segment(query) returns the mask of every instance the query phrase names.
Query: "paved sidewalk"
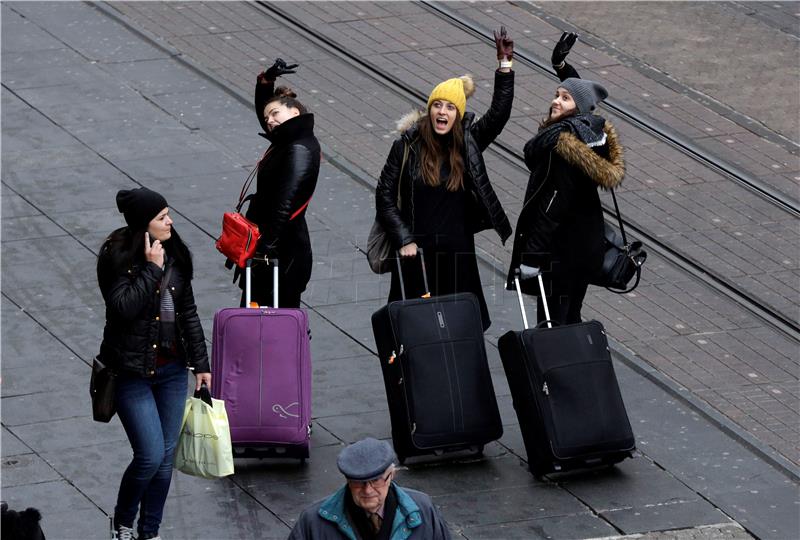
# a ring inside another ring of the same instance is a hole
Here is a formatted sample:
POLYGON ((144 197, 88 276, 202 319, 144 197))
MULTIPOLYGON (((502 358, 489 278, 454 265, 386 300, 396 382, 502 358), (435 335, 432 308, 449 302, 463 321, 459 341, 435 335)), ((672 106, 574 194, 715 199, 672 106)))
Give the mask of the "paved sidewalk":
MULTIPOLYGON (((643 282, 633 294, 621 296, 593 289, 584 314, 604 321, 610 335, 681 387, 791 462, 800 466, 800 393, 797 343, 768 328, 746 311, 710 291, 652 253, 643 282)), ((373 185, 384 162, 395 121, 420 103, 386 89, 320 45, 296 34, 285 22, 258 11, 252 4, 235 3, 113 3, 136 28, 143 28, 247 96, 251 90, 253 71, 288 51, 303 67, 286 82, 305 92, 306 101, 317 114, 317 131, 322 141, 364 175, 365 183, 373 185)), ((654 139, 618 124, 626 150, 628 176, 618 198, 626 218, 651 230, 679 250, 708 264, 742 287, 788 314, 797 312, 794 299, 800 297, 795 220, 654 139)), ((456 73, 473 72, 480 88, 469 104, 478 113, 488 107, 493 49, 425 11, 421 5, 409 3, 292 2, 278 4, 290 17, 345 45, 370 62, 426 93, 437 82, 456 73), (434 24, 435 36, 427 35, 427 24, 434 24)), ((583 73, 608 83, 614 97, 649 111, 672 128, 695 137, 733 137, 744 144, 735 155, 757 156, 746 164, 753 174, 770 178, 795 194, 797 157, 758 138, 741 126, 599 51, 581 45, 571 56, 583 73), (655 112, 652 103, 666 105, 655 112)), ((447 3, 487 28, 508 25, 520 49, 547 59, 559 29, 515 3, 447 3)), ((518 66, 514 113, 500 139, 513 148, 521 148, 554 83, 549 79, 518 66)), ((493 182, 513 224, 528 174, 490 151, 485 154, 493 182)), ((501 247, 496 234, 484 233, 477 237, 477 246, 502 273, 510 256, 510 244, 501 247)), ((488 336, 491 341, 516 324, 517 308, 503 303, 502 296, 489 296, 499 310, 488 336)), ((352 241, 366 235, 366 227, 352 241)))
MULTIPOLYGON (((84 3, 2 3, 2 492, 12 508, 40 507, 48 538, 103 538, 121 473, 131 453, 118 420, 106 426, 91 421, 86 389, 91 358, 96 354, 103 323, 103 305, 94 279, 95 254, 105 234, 123 223, 113 203, 117 189, 145 185, 166 194, 180 232, 192 247, 196 268, 195 292, 208 338, 214 310, 238 303, 238 293, 213 246, 222 213, 230 207, 249 166, 263 149, 251 107, 101 12, 84 3)), ((759 538, 798 537, 797 484, 751 450, 643 374, 648 367, 628 361, 615 364, 641 452, 614 469, 558 476, 537 482, 527 473, 523 446, 493 336, 489 338, 490 365, 505 427, 503 439, 486 447, 484 460, 467 457, 411 463, 400 475, 400 483, 430 492, 457 538, 596 538, 638 534, 674 538, 748 538, 737 523, 759 538)), ((342 484, 334 459, 344 445, 368 434, 388 439, 390 432, 384 392, 369 321, 370 314, 385 301, 388 282, 370 273, 361 251, 374 210, 372 193, 361 172, 342 166, 352 160, 328 143, 317 195, 311 204, 309 221, 316 264, 306 301, 311 320, 314 375, 314 424, 312 458, 304 467, 295 462, 240 460, 234 477, 212 482, 175 473, 162 530, 164 538, 284 538, 302 508, 342 484)), ((513 296, 500 289, 491 268, 482 268, 496 326, 519 327, 513 296)))
POLYGON ((633 9, 626 3, 605 3, 600 10, 581 2, 545 2, 538 7, 549 16, 571 22, 586 39, 598 39, 622 54, 635 57, 644 72, 657 72, 696 92, 700 101, 716 101, 742 116, 745 124, 758 124, 782 136, 787 146, 793 146, 795 156, 800 142, 800 123, 795 116, 785 114, 785 107, 777 106, 781 101, 796 102, 800 96, 797 85, 798 73, 797 58, 800 54, 800 13, 797 2, 687 2, 680 6, 665 2, 638 3, 633 9), (768 99, 760 99, 759 95, 774 96, 768 99), (665 31, 665 27, 672 27, 674 31, 665 31))

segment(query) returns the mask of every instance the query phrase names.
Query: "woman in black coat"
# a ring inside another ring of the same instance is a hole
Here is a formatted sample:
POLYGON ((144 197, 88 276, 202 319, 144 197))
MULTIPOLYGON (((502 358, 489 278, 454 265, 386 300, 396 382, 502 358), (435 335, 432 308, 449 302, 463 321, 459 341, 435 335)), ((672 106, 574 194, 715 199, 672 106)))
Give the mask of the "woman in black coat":
MULTIPOLYGON (((622 149, 613 126, 598 115, 592 114, 597 104, 607 97, 607 91, 598 83, 580 79, 576 71, 563 61, 577 36, 564 33, 553 53, 553 64, 562 82, 558 86, 547 117, 541 124, 536 135, 526 143, 524 150, 526 164, 531 172, 518 222, 507 286, 513 290, 515 273, 520 270, 522 291, 538 297, 540 293, 536 276, 542 272, 551 320, 564 324, 580 322, 582 304, 589 284, 600 272, 604 251, 604 223, 598 188, 607 189, 619 186, 624 176, 622 149)), ((546 319, 541 297, 538 302, 538 321, 546 319)))
MULTIPOLYGON (((313 132, 315 118, 287 87, 274 87, 276 77, 293 72, 296 65, 288 66, 278 58, 274 65, 258 76, 255 92, 255 108, 264 136, 271 144, 258 166, 256 193, 251 200, 246 217, 258 225, 261 237, 258 243, 252 269, 252 300, 259 305, 273 305, 273 270, 266 262, 276 258, 279 262, 279 307, 296 308, 300 306, 301 296, 311 276, 312 264, 312 251, 305 213, 315 189, 319 172, 321 155, 320 145, 313 132)), ((239 285, 244 290, 244 277, 239 285)), ((246 302, 242 294, 242 306, 246 302)))
MULTIPOLYGON (((474 90, 472 79, 467 76, 445 81, 437 86, 429 96, 427 110, 413 113, 402 120, 399 126, 401 137, 394 142, 378 183, 376 194, 376 215, 395 249, 403 259, 416 257, 418 247, 423 248, 430 291, 425 291, 418 261, 403 262, 403 272, 408 297, 418 297, 427 292, 437 295, 465 292, 476 293, 480 303, 484 331, 491 323, 480 280, 474 243, 474 234, 493 227, 504 243, 511 233, 510 225, 489 180, 482 153, 502 130, 509 118, 513 100, 514 74, 511 70, 513 43, 502 30, 495 34, 500 67, 495 73, 494 91, 490 109, 477 121, 473 112, 465 112, 466 100, 474 90)), ((393 268, 389 301, 402 299, 398 274, 393 268)))
POLYGON ((193 270, 190 252, 173 227, 166 201, 161 195, 146 188, 119 191, 115 200, 128 225, 113 232, 101 247, 97 265, 97 276, 106 307, 106 320, 100 354, 101 361, 117 374, 115 396, 117 413, 129 439, 133 452, 133 459, 123 475, 114 512, 114 524, 118 538, 133 538, 133 523, 138 513, 138 539, 157 538, 172 475, 174 452, 178 441, 187 393, 187 367, 194 371, 196 390, 203 384, 212 385, 203 330, 198 316, 191 285, 193 270))

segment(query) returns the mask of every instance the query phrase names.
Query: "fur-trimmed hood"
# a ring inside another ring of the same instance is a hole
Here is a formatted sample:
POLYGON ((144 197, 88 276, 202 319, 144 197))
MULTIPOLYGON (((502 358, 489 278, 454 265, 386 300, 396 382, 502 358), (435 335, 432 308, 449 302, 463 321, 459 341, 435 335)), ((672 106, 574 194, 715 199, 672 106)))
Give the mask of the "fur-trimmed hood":
POLYGON ((402 135, 414 126, 415 126, 419 119, 425 115, 425 110, 416 110, 410 112, 406 114, 397 121, 396 126, 397 131, 402 135))
POLYGON ((606 136, 606 143, 608 147, 608 159, 594 152, 590 146, 583 142, 573 133, 566 131, 560 133, 555 149, 558 154, 571 165, 578 168, 604 189, 614 188, 620 185, 624 177, 625 171, 622 146, 619 142, 616 130, 610 122, 606 121, 603 130, 606 136))

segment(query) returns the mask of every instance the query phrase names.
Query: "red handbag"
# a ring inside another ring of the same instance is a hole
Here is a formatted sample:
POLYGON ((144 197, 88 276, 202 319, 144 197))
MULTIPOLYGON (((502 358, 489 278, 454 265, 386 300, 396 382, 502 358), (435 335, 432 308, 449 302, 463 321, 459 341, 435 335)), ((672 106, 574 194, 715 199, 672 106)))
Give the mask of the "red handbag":
POLYGON ((238 266, 244 268, 248 259, 252 258, 256 250, 257 243, 261 236, 257 225, 249 220, 240 212, 244 203, 253 197, 251 196, 244 197, 257 173, 262 161, 268 156, 270 149, 268 149, 248 176, 241 190, 235 212, 227 212, 223 214, 222 232, 215 245, 219 251, 238 266))
MULTIPOLYGON (((252 258, 256 251, 257 243, 261 236, 258 226, 246 218, 241 212, 241 208, 245 202, 251 199, 253 195, 245 196, 262 162, 266 159, 272 148, 269 148, 262 158, 247 178, 241 191, 235 212, 227 212, 223 214, 222 232, 216 243, 216 249, 241 268, 245 268, 247 260, 252 258)), ((293 220, 310 204, 310 199, 292 214, 289 220, 293 220)))

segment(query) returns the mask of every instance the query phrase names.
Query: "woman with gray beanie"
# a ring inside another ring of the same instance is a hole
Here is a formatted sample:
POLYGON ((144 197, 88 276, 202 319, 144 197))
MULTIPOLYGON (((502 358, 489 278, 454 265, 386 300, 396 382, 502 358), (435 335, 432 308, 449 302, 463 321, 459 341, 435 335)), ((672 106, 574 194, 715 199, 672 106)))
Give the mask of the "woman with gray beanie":
POLYGON ((123 474, 115 507, 113 524, 116 538, 133 540, 133 522, 139 514, 137 539, 157 539, 172 475, 174 451, 178 441, 187 393, 187 368, 193 370, 196 390, 203 384, 211 386, 211 377, 203 330, 199 320, 191 286, 193 270, 190 252, 173 227, 167 203, 162 195, 143 187, 117 192, 117 205, 127 225, 112 232, 101 247, 97 265, 97 276, 106 307, 106 320, 99 358, 116 374, 115 406, 133 452, 133 459, 123 474))
MULTIPOLYGON (((517 226, 507 287, 513 290, 515 273, 520 270, 522 292, 539 296, 537 276, 540 272, 544 280, 551 320, 563 324, 580 322, 582 304, 589 284, 600 271, 604 252, 604 220, 597 187, 607 189, 619 186, 625 173, 622 148, 612 125, 593 111, 609 94, 599 83, 579 78, 578 73, 564 60, 578 37, 573 33, 564 33, 553 50, 552 63, 561 81, 556 90, 547 115, 541 122, 537 133, 524 146, 526 164, 531 172, 517 226)), ((543 302, 538 300, 538 321, 545 320, 543 302)))

